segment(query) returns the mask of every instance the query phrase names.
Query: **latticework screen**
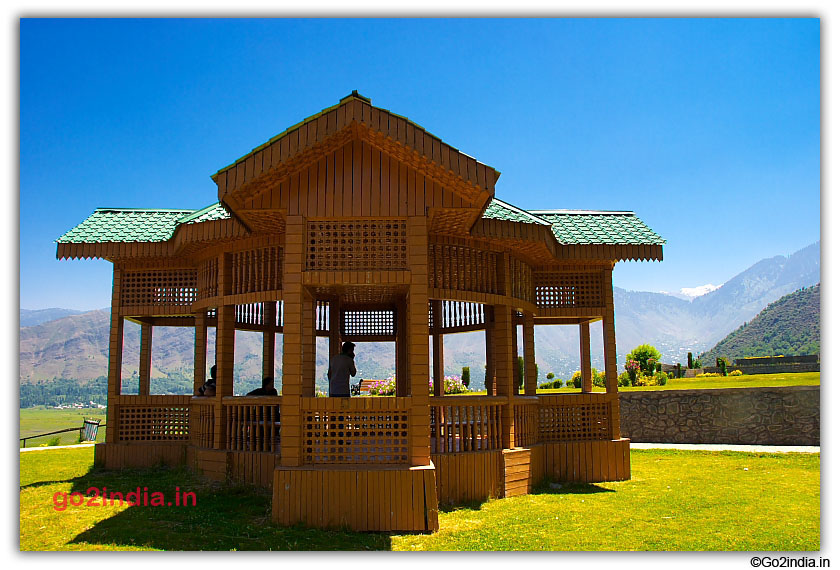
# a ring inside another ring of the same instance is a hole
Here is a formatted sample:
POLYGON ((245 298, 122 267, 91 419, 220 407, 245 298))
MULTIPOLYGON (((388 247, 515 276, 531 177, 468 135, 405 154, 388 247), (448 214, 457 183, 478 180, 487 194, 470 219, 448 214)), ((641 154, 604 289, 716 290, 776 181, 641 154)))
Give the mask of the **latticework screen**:
POLYGON ((341 333, 342 337, 362 336, 395 336, 395 315, 393 310, 387 309, 381 310, 351 310, 343 311, 341 319, 341 333))
POLYGON ((610 439, 610 404, 606 402, 591 403, 555 404, 546 405, 541 402, 539 408, 538 417, 539 433, 541 441, 572 441, 610 439))
POLYGON ((147 270, 125 271, 122 278, 121 295, 121 305, 126 306, 137 306, 162 305, 188 307, 197 299, 197 273, 195 269, 174 269, 172 270, 147 270))
POLYGON ((215 257, 202 262, 199 266, 197 277, 197 299, 204 299, 217 296, 218 286, 218 258, 215 257))
POLYGON ((429 244, 429 286, 435 288, 452 289, 482 293, 495 294, 500 294, 497 270, 497 254, 462 246, 437 244, 429 244))
POLYGON ((536 298, 536 306, 545 308, 598 307, 603 306, 603 282, 601 273, 548 273, 542 272, 534 274, 536 298))
POLYGON ((283 250, 278 245, 245 251, 235 252, 231 255, 231 267, 232 293, 236 294, 278 290, 282 288, 282 276, 283 250))
POLYGON ((534 287, 531 267, 527 264, 511 256, 510 259, 511 293, 513 297, 531 302, 534 302, 534 287))
POLYGON ((404 270, 408 268, 406 220, 391 219, 390 220, 312 221, 307 222, 306 271, 327 271, 404 270))
POLYGON ((353 464, 366 463, 389 464, 404 464, 409 463, 408 410, 343 410, 339 411, 311 410, 303 410, 303 458, 305 464, 353 464))
MULTIPOLYGON (((485 321, 483 305, 478 303, 455 301, 443 301, 441 305, 442 312, 441 319, 441 327, 444 329, 454 329, 466 327, 470 327, 482 325, 485 321)), ((432 306, 430 302, 429 317, 429 327, 434 329, 434 319, 432 306)))
POLYGON ((515 444, 520 447, 527 447, 537 443, 539 439, 538 422, 538 406, 536 402, 532 404, 514 404, 515 444))
MULTIPOLYGON (((498 449, 502 447, 501 423, 502 417, 502 403, 470 403, 462 405, 434 405, 430 406, 431 447, 432 453, 449 453, 498 449)), ((447 398, 436 398, 441 401, 447 398)))
POLYGON ((189 439, 189 426, 190 420, 189 405, 164 406, 146 405, 119 405, 119 441, 183 441, 189 439))

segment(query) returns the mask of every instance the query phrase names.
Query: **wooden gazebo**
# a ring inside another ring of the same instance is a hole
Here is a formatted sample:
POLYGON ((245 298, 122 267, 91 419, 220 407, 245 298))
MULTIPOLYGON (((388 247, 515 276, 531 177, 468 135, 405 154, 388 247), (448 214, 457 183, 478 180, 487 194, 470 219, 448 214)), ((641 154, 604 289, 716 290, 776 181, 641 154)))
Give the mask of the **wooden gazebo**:
POLYGON ((662 260, 662 240, 631 212, 549 210, 528 212, 493 198, 499 172, 448 145, 405 118, 373 105, 357 92, 290 128, 213 175, 219 202, 197 211, 102 208, 58 239, 57 258, 103 258, 114 262, 106 442, 96 446, 96 462, 110 468, 184 463, 208 476, 273 488, 273 518, 277 523, 348 527, 357 530, 436 530, 438 504, 527 493, 541 479, 593 482, 629 479, 629 441, 620 437, 612 279, 613 266, 620 260, 662 260), (397 397, 316 398, 316 336, 328 337, 331 355, 343 341, 393 340, 396 344, 397 397), (186 326, 195 328, 195 389, 206 381, 208 326, 216 330, 217 396, 150 395, 151 345, 154 326, 186 326), (537 324, 567 324, 580 328, 581 393, 538 396, 533 333, 537 324), (443 395, 443 334, 485 330, 487 356, 487 395, 443 395), (234 331, 262 331, 264 375, 273 375, 276 334, 283 333, 282 372, 277 397, 234 397, 234 331), (139 395, 121 395, 124 320, 141 324, 139 395), (596 320, 603 326, 606 394, 592 392, 589 331, 596 320), (521 325, 525 368, 523 389, 516 388, 517 330, 521 325), (430 335, 434 391, 429 391, 430 335))

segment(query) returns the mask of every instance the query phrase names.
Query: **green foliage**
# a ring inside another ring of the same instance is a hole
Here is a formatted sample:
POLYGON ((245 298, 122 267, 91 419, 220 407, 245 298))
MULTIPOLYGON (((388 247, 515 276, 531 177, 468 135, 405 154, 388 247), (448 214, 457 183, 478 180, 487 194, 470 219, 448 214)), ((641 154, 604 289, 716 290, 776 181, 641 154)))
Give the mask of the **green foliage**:
POLYGON ((466 387, 469 387, 470 381, 470 367, 468 366, 464 366, 466 367, 462 367, 462 373, 461 380, 462 384, 466 387))
POLYGON ((725 355, 732 359, 783 354, 790 356, 813 354, 820 354, 820 284, 802 289, 783 297, 769 305, 752 320, 729 334, 714 347, 701 356, 709 361, 725 355))
POLYGON ((647 344, 641 344, 628 353, 626 357, 627 362, 632 360, 638 363, 641 372, 648 375, 652 375, 656 369, 656 365, 660 360, 662 355, 654 346, 647 344))
POLYGON ((550 381, 548 381, 538 385, 539 390, 540 389, 550 389, 554 387, 553 385, 554 383, 550 381))
POLYGON ((547 380, 551 380, 555 378, 555 374, 553 372, 549 372, 548 374, 547 372, 546 378, 547 380))
POLYGON ((660 386, 665 386, 668 380, 668 376, 664 373, 660 371, 656 371, 653 377, 656 384, 660 386))
POLYGON ((56 436, 49 439, 46 445, 49 446, 59 446, 61 442, 61 438, 58 436, 56 436))
POLYGON ((627 387, 631 386, 631 379, 629 373, 625 371, 618 376, 618 385, 622 387, 627 387))
POLYGON ((692 352, 688 352, 687 359, 687 368, 692 369, 696 368, 695 367, 692 352))
POLYGON ((563 387, 563 383, 564 383, 562 379, 555 379, 552 383, 553 388, 559 388, 563 387))
POLYGON ((604 388, 605 386, 605 372, 600 372, 596 369, 593 368, 592 372, 593 376, 593 386, 604 388))
POLYGON ((517 387, 521 390, 524 383, 524 369, 525 371, 524 358, 521 356, 517 356, 517 387))
POLYGON ((742 376, 743 374, 741 370, 736 369, 729 374, 729 376, 742 376))

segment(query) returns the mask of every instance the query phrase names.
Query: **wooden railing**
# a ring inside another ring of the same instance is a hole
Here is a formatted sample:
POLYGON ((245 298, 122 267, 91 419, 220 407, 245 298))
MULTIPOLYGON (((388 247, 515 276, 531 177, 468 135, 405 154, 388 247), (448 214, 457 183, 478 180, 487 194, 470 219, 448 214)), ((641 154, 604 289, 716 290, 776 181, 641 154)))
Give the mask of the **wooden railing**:
POLYGON ((205 397, 192 397, 190 401, 190 441, 192 445, 199 447, 212 448, 214 444, 215 412, 215 398, 205 397))
POLYGON ((584 394, 564 394, 539 396, 538 428, 540 441, 547 442, 558 442, 611 439, 612 404, 618 394, 594 393, 584 394))
POLYGON ((539 442, 540 438, 538 418, 539 412, 539 398, 535 396, 526 397, 524 396, 518 396, 514 398, 513 410, 514 412, 514 424, 515 438, 514 445, 518 447, 527 447, 539 442))
POLYGON ((302 456, 304 464, 409 464, 409 425, 410 407, 408 398, 314 398, 301 398, 302 430, 302 456))
POLYGON ((233 451, 280 452, 280 408, 281 396, 245 396, 243 397, 223 397, 223 403, 226 426, 226 436, 225 449, 233 451))
POLYGON ((140 441, 153 442, 184 441, 189 440, 189 395, 155 395, 153 396, 118 396, 118 401, 113 403, 117 408, 118 424, 117 433, 117 441, 140 441))
POLYGON ((431 453, 448 453, 502 449, 501 419, 502 409, 508 398, 483 396, 444 396, 430 398, 431 453))

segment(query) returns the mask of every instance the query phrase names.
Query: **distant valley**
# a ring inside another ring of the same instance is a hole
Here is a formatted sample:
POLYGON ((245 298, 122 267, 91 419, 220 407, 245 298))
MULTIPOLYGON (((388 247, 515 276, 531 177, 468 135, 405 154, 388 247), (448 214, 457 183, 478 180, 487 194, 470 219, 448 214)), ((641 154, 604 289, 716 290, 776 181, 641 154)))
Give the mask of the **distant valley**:
MULTIPOLYGON (((664 362, 685 362, 687 351, 698 354, 711 348, 730 333, 752 319, 769 304, 794 291, 820 282, 820 242, 789 255, 763 259, 714 290, 690 301, 664 293, 638 292, 615 288, 616 339, 619 362, 623 362, 625 354, 641 343, 653 343, 662 353, 664 362)), ((30 384, 62 378, 85 383, 107 374, 107 345, 110 313, 106 310, 81 312, 64 309, 20 310, 20 383, 30 384)), ((193 333, 189 328, 155 327, 153 342, 153 391, 156 377, 161 385, 191 386, 193 333)), ((535 334, 537 362, 542 376, 550 371, 566 378, 579 368, 577 327, 538 326, 535 334)), ((474 384, 483 380, 484 354, 483 332, 448 335, 445 341, 445 370, 447 374, 460 374, 462 366, 470 366, 474 384)), ((240 332, 236 336, 235 375, 243 391, 258 382, 261 375, 261 338, 258 333, 240 332)), ((357 366, 362 377, 378 379, 394 372, 393 343, 371 343, 358 346, 357 366)), ((125 328, 123 376, 128 387, 135 382, 139 357, 139 326, 129 323, 125 328)), ((600 322, 591 326, 593 365, 603 370, 603 354, 600 322)), ((327 361, 326 339, 319 339, 317 362, 318 385, 324 386, 327 361)), ((282 357, 282 335, 278 335, 275 375, 280 377, 282 357)), ((211 328, 207 360, 212 363, 213 335, 211 328)))

